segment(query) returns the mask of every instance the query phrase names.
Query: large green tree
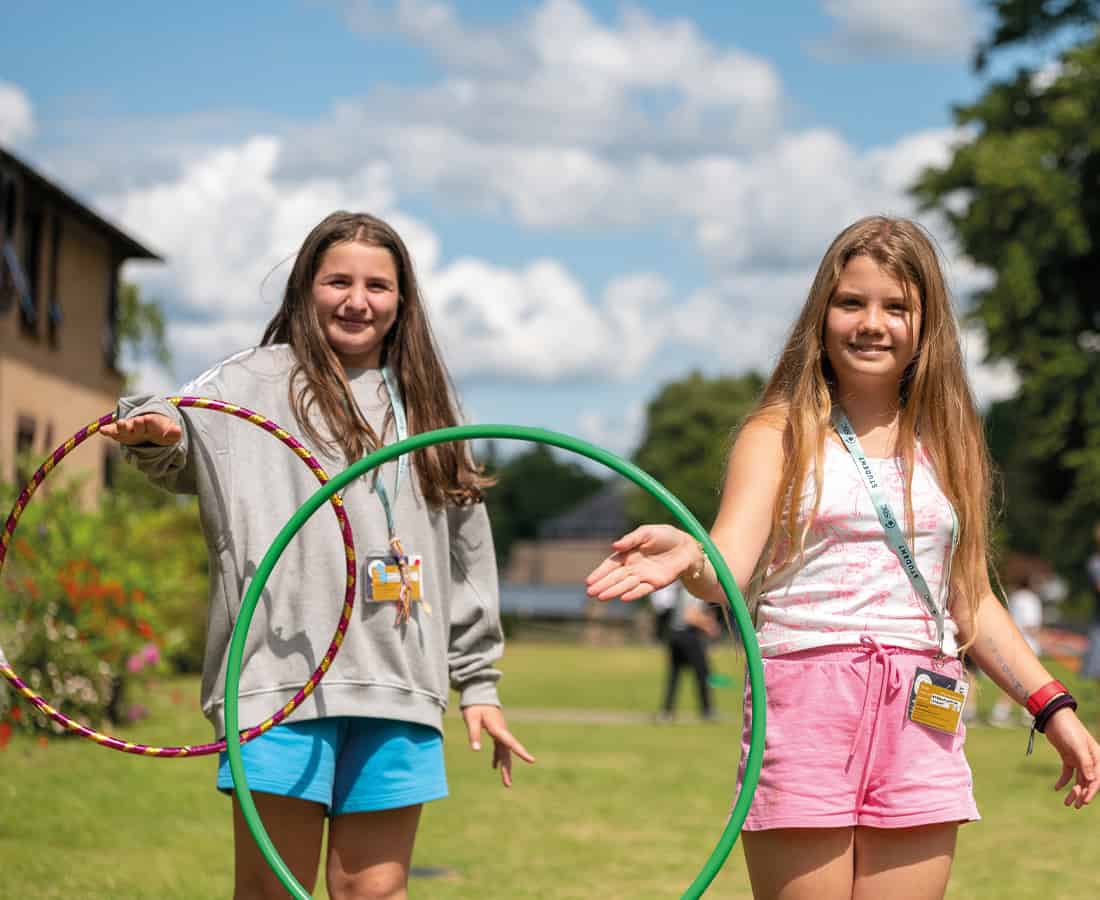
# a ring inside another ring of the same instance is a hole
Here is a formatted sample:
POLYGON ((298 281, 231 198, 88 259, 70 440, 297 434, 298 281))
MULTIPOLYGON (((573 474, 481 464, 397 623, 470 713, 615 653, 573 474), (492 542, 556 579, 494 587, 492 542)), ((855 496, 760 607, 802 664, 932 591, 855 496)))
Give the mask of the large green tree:
POLYGON ((537 444, 499 464, 491 447, 487 470, 498 482, 486 492, 486 499, 497 557, 502 563, 507 560, 513 543, 518 540, 535 538, 540 525, 553 516, 567 511, 603 487, 604 481, 575 462, 561 459, 547 445, 537 444))
MULTIPOLYGON (((666 384, 648 405, 643 439, 635 455, 635 462, 669 488, 708 528, 716 515, 725 464, 735 430, 752 407, 764 384, 757 374, 708 378, 696 371, 683 379, 666 384)), ((662 504, 639 491, 630 494, 627 512, 635 522, 672 521, 662 504)))
MULTIPOLYGON (((1075 576, 1089 544, 1093 521, 1100 516, 1100 211, 1100 39, 1095 26, 1099 3, 1000 0, 992 4, 998 19, 991 38, 978 50, 977 67, 1013 46, 1024 60, 1011 74, 994 80, 976 102, 956 109, 956 119, 969 135, 945 166, 924 172, 914 189, 927 208, 937 208, 947 217, 967 255, 993 272, 993 284, 976 295, 972 312, 988 332, 990 358, 1011 360, 1023 379, 1012 407, 997 414, 1014 422, 1014 433, 999 432, 1008 447, 1022 498, 1032 491, 1040 503, 1026 512, 1038 526, 1031 531, 1040 552, 1075 576)), ((1006 502, 1013 504, 1014 483, 1005 481, 1006 502)))

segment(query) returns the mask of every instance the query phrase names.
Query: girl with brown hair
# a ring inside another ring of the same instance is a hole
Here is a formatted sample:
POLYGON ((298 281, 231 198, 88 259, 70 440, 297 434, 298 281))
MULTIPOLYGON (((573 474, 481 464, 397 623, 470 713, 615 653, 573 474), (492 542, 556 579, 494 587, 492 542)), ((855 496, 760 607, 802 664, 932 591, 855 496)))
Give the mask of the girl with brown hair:
MULTIPOLYGON (((940 899, 946 890, 959 823, 978 819, 960 719, 969 689, 958 654, 965 651, 1016 701, 1027 706, 1064 763, 1056 789, 1071 784, 1064 803, 1080 809, 1100 790, 1100 748, 1075 715, 1076 701, 1044 668, 991 590, 987 574, 990 469, 983 432, 965 373, 958 331, 935 247, 921 227, 903 219, 872 217, 851 224, 830 245, 764 394, 734 442, 712 536, 753 609, 764 666, 768 717, 762 774, 742 835, 754 896, 786 900, 896 897, 940 899)), ((670 526, 644 525, 612 544, 614 553, 589 576, 589 595, 633 600, 677 579, 701 599, 725 602, 713 569, 692 537, 670 526)), ((748 748, 752 713, 746 696, 742 760, 748 748)))
MULTIPOLYGON (((338 656, 312 695, 288 721, 242 747, 246 772, 265 826, 297 880, 313 891, 326 818, 329 824, 325 869, 329 897, 404 898, 421 804, 447 795, 441 734, 449 687, 458 691, 470 745, 477 751, 483 728, 494 741, 493 764, 510 787, 512 753, 531 763, 534 759, 507 729, 496 692, 503 641, 499 619, 496 563, 482 492, 488 483, 462 446, 451 443, 425 449, 382 466, 343 491, 362 565, 359 602, 338 656)), ((371 215, 336 212, 312 229, 297 255, 280 308, 265 330, 261 345, 224 360, 182 390, 258 410, 279 423, 295 422, 328 473, 341 469, 387 441, 458 423, 451 384, 435 346, 408 251, 395 229, 371 215)), ((224 681, 230 635, 248 582, 279 529, 317 488, 311 473, 258 429, 235 427, 228 417, 182 412, 159 397, 123 398, 117 425, 103 429, 152 480, 172 490, 198 494, 212 577, 201 705, 220 737, 224 732, 224 681)), ((241 725, 254 724, 291 699, 322 656, 344 590, 344 547, 321 521, 309 521, 284 553, 257 609, 246 647, 239 702, 241 725)), ((234 798, 235 898, 279 897, 286 893, 256 847, 234 798)), ((216 784, 225 793, 233 788, 224 752, 216 784)))

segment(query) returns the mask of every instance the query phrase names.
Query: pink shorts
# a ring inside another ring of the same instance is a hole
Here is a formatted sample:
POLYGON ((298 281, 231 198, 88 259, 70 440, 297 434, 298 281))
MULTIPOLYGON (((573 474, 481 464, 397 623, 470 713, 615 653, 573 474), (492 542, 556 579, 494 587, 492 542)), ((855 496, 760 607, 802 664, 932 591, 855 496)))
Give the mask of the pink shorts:
MULTIPOLYGON (((884 828, 903 828, 946 822, 977 821, 980 817, 973 797, 971 772, 964 753, 965 725, 953 736, 910 721, 906 713, 916 667, 932 668, 932 653, 878 645, 871 640, 863 645, 813 649, 764 659, 767 712, 765 748, 760 781, 744 826, 745 830, 866 826, 884 828)), ((741 765, 737 779, 740 788, 751 728, 751 700, 746 682, 741 765)), ((938 669, 951 677, 961 677, 962 664, 951 658, 938 669)))

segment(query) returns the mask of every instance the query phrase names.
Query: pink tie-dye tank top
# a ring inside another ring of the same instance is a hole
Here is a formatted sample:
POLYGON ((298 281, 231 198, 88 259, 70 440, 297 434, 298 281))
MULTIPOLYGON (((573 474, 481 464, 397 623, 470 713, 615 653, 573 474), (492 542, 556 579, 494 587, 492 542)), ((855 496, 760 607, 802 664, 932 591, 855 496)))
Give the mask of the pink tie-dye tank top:
MULTIPOLYGON (((802 560, 767 572, 753 603, 762 656, 768 657, 824 646, 859 644, 865 634, 884 644, 915 649, 936 650, 936 626, 887 541, 865 484, 846 448, 829 438, 824 454, 823 492, 817 515, 807 533, 802 560)), ((946 599, 952 551, 953 521, 951 506, 937 484, 926 456, 917 448, 912 488, 915 536, 910 548, 934 598, 943 606, 946 599)), ((904 515, 904 476, 899 459, 870 459, 896 517, 908 537, 904 515)), ((944 653, 957 653, 957 626, 948 611, 945 617, 944 653)), ((802 493, 803 516, 812 510, 814 484, 812 472, 802 493)))

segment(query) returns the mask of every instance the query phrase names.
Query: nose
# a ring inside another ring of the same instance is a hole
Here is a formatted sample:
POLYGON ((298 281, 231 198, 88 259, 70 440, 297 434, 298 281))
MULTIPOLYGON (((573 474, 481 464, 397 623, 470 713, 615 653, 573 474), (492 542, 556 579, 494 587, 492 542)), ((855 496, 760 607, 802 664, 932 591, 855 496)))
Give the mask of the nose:
POLYGON ((367 308, 368 304, 368 293, 366 287, 362 285, 352 285, 349 289, 345 298, 345 304, 349 307, 356 310, 363 310, 367 308))
POLYGON ((864 308, 859 327, 861 332, 867 332, 878 333, 883 330, 884 312, 878 304, 870 303, 864 308))

